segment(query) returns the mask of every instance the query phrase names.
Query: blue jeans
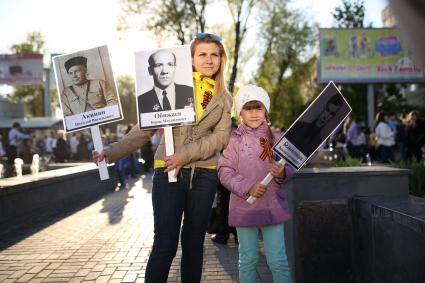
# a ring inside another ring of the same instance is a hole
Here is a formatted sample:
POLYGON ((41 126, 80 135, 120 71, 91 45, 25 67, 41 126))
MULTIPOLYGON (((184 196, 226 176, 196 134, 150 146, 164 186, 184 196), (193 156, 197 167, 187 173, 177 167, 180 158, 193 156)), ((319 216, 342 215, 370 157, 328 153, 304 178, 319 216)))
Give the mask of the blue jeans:
POLYGON ((153 180, 152 199, 154 218, 154 242, 147 266, 145 276, 145 282, 150 283, 166 283, 170 267, 177 251, 181 224, 183 217, 183 224, 181 232, 182 260, 181 258, 181 282, 186 283, 194 282, 198 283, 201 279, 203 260, 203 244, 213 201, 218 184, 218 178, 217 171, 213 169, 196 168, 194 174, 192 181, 192 189, 189 189, 190 179, 190 169, 186 168, 181 169, 178 175, 177 182, 173 183, 168 183, 168 173, 164 172, 163 168, 155 169, 153 180))
POLYGON ((283 224, 274 225, 259 227, 237 227, 238 238, 239 242, 239 282, 244 283, 256 283, 256 265, 259 257, 258 248, 258 233, 261 228, 264 243, 267 262, 273 276, 274 283, 287 283, 291 282, 290 272, 286 253, 283 224))

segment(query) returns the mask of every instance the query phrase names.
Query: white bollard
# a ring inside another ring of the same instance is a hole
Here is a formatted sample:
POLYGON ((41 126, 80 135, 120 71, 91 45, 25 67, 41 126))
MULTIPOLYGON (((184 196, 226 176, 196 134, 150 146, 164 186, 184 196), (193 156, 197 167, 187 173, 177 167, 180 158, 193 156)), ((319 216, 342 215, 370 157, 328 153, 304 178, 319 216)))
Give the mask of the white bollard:
POLYGON ((22 166, 24 162, 23 161, 21 158, 15 158, 14 161, 15 169, 17 178, 18 177, 22 177, 22 166))
POLYGON ((30 167, 31 173, 31 174, 35 174, 39 173, 40 163, 40 158, 38 154, 34 154, 32 159, 32 163, 30 167))

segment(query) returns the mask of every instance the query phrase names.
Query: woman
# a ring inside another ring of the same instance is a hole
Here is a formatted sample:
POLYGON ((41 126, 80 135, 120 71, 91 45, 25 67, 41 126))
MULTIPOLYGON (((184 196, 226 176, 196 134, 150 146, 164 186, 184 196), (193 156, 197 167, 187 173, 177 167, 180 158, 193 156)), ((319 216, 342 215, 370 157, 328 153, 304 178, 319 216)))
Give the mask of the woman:
MULTIPOLYGON (((200 282, 201 278, 203 259, 203 244, 213 200, 218 183, 217 166, 217 153, 223 149, 229 140, 231 122, 230 115, 232 99, 225 87, 224 72, 227 61, 227 56, 220 37, 211 34, 201 33, 196 35, 191 44, 193 75, 197 107, 196 108, 197 122, 195 126, 174 127, 173 131, 175 150, 175 155, 165 156, 165 146, 163 137, 155 154, 152 199, 154 215, 154 242, 146 269, 145 282, 166 282, 171 264, 177 250, 182 217, 184 214, 181 236, 182 253, 181 266, 181 282, 200 282), (177 183, 168 183, 168 171, 176 169, 177 183)), ((93 159, 96 163, 106 157, 108 162, 112 162, 127 155, 149 141, 155 130, 141 131, 137 125, 119 142, 108 147, 101 153, 93 152, 93 159)))
POLYGON ((362 157, 360 153, 360 149, 361 147, 358 139, 359 135, 359 131, 356 119, 354 115, 350 114, 349 118, 345 121, 343 128, 344 133, 346 137, 346 145, 348 152, 351 157, 356 158, 358 159, 362 157))
POLYGON ((393 148, 395 144, 395 134, 388 124, 388 115, 382 111, 377 113, 376 118, 376 125, 375 132, 377 140, 378 148, 379 161, 383 163, 389 163, 394 160, 393 155, 393 148))
POLYGON ((407 156, 408 160, 413 160, 414 158, 419 162, 422 158, 422 148, 425 144, 425 124, 419 116, 419 112, 415 111, 411 111, 408 115, 408 125, 406 130, 407 144, 407 156))

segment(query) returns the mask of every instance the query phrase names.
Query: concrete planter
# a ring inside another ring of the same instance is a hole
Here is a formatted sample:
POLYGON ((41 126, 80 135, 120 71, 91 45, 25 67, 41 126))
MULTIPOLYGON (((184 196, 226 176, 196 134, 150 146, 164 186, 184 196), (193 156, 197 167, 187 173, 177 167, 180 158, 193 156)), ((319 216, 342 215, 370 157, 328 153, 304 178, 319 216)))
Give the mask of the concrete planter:
POLYGON ((287 250, 293 276, 296 283, 305 282, 354 282, 352 266, 352 222, 347 204, 349 199, 355 196, 373 196, 377 195, 394 196, 408 196, 408 171, 389 167, 367 167, 310 168, 305 168, 299 171, 293 180, 285 185, 291 210, 293 211, 293 219, 285 226, 287 250))
POLYGON ((109 167, 110 179, 101 181, 97 167, 92 163, 88 163, 78 166, 42 172, 35 175, 26 175, 19 177, 0 179, 0 227, 5 227, 10 222, 22 218, 30 219, 31 217, 35 217, 39 214, 45 214, 53 211, 57 213, 63 212, 90 202, 111 191, 116 187, 117 181, 113 167, 109 167))

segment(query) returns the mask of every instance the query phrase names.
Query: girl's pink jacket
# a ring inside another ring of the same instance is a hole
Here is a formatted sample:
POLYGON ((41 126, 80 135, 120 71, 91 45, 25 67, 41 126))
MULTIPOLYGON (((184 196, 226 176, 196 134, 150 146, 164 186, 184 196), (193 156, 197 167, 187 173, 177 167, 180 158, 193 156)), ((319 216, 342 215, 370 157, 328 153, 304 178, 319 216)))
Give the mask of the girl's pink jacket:
MULTIPOLYGON (((270 171, 272 164, 267 158, 264 162, 259 157, 263 151, 260 141, 260 137, 268 137, 268 125, 264 122, 260 127, 253 129, 243 124, 233 131, 228 145, 223 152, 218 164, 219 176, 221 183, 232 192, 230 199, 229 210, 229 225, 239 227, 257 227, 283 223, 291 218, 286 197, 286 193, 282 184, 293 178, 294 169, 287 165, 285 166, 286 176, 284 180, 274 178, 267 187, 266 193, 253 204, 246 202, 249 190, 255 183, 260 182, 270 171)), ((279 137, 275 137, 276 142, 279 137)))

